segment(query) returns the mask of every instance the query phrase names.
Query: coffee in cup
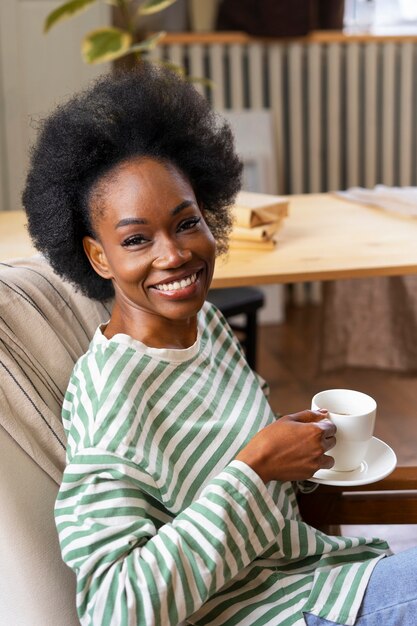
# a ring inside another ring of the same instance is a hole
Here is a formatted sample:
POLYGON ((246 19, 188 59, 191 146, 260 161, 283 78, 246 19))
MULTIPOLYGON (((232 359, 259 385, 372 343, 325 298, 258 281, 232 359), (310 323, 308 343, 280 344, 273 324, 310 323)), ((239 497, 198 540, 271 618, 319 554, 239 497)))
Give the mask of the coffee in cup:
POLYGON ((365 459, 369 444, 373 436, 376 414, 376 401, 368 395, 359 391, 344 389, 330 389, 317 393, 312 400, 312 410, 325 409, 329 410, 329 418, 336 426, 336 444, 328 453, 336 460, 332 470, 341 471, 351 471, 357 469, 365 459))

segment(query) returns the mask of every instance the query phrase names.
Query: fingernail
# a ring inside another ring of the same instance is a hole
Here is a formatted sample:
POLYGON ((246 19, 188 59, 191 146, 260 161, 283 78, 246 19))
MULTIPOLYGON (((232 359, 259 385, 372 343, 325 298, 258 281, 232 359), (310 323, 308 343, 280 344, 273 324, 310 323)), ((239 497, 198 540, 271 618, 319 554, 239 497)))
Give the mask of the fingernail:
POLYGON ((318 410, 320 413, 327 414, 328 412, 328 410, 326 409, 320 409, 318 410))

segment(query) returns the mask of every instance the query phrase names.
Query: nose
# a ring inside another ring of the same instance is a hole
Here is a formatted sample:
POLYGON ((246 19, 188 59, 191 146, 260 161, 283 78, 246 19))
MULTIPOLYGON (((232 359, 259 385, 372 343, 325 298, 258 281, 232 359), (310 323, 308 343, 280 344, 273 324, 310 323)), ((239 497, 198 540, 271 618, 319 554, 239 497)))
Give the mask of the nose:
POLYGON ((182 246, 177 242, 170 238, 164 238, 164 240, 160 242, 156 250, 156 254, 152 264, 157 269, 174 269, 179 267, 191 260, 192 256, 192 252, 187 248, 182 246))

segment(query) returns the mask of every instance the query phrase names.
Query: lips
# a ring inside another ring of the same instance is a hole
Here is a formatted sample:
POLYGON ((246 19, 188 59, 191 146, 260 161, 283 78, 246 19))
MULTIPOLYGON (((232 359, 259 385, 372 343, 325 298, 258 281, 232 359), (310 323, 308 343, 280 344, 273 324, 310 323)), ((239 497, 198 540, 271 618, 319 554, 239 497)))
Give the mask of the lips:
POLYGON ((166 283, 160 283, 152 286, 159 291, 177 291, 185 288, 193 284, 197 281, 197 273, 192 273, 184 278, 170 282, 166 283))

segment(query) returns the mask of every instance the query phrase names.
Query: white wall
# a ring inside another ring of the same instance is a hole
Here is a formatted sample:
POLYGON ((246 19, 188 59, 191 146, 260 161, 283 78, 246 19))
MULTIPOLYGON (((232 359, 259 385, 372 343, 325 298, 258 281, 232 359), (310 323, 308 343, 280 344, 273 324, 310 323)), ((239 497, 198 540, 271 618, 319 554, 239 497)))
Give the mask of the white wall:
MULTIPOLYGON (((5 118, 4 114, 5 106, 5 100, 3 88, 2 67, 0 62, 0 212, 6 208, 6 201, 8 197, 8 182, 6 174, 6 157, 5 134, 5 118)), ((0 51, 1 49, 1 29, 0 31, 0 51)))
POLYGON ((90 80, 106 70, 105 66, 88 66, 81 60, 80 45, 83 34, 94 28, 109 23, 109 6, 99 3, 75 18, 57 25, 46 35, 43 34, 43 22, 47 14, 63 2, 54 0, 0 0, 0 96, 1 100, 0 117, 0 209, 21 209, 20 198, 27 168, 29 148, 35 137, 36 120, 46 115, 60 101, 78 90, 90 80))
MULTIPOLYGON (((270 110, 243 110, 237 111, 223 110, 219 112, 227 118, 235 135, 236 149, 244 165, 242 189, 249 191, 274 194, 278 194, 276 153, 274 141, 275 133, 273 116, 270 110)), ((256 285, 264 294, 265 301, 264 306, 260 311, 259 320, 260 324, 276 324, 282 322, 285 316, 284 303, 284 290, 282 285, 256 285)))

